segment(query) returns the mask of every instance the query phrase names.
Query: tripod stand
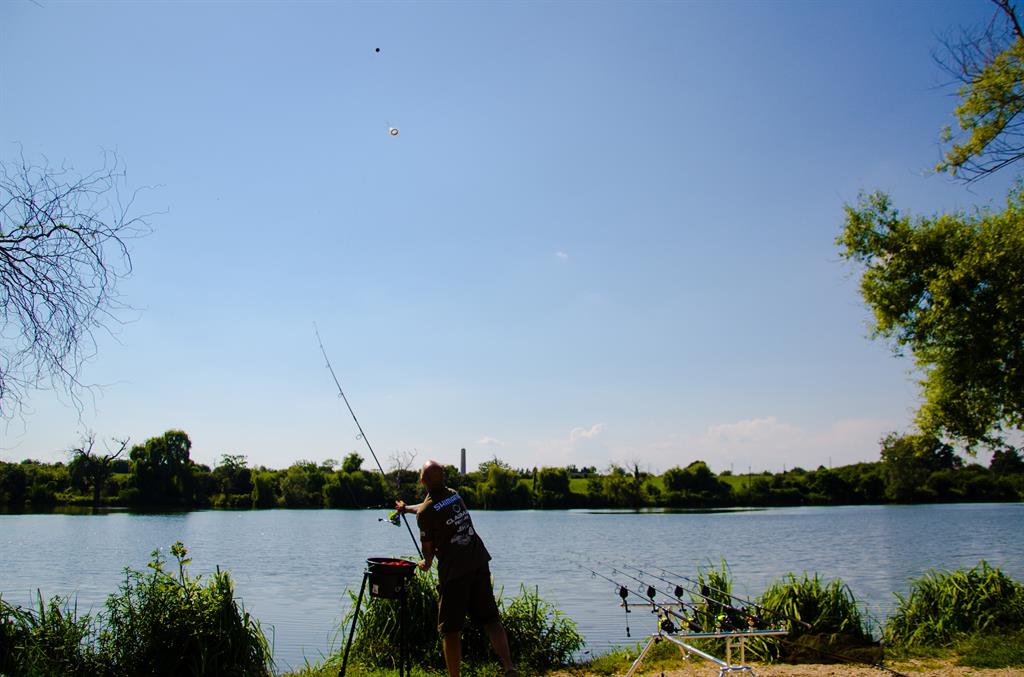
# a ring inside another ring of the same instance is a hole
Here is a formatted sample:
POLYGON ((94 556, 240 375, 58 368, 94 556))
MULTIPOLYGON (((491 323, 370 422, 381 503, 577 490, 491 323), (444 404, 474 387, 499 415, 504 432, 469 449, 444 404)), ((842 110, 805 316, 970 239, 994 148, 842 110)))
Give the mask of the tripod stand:
POLYGON ((407 656, 405 631, 406 599, 409 586, 416 567, 411 561, 388 558, 368 558, 354 610, 339 677, 345 677, 352 642, 365 589, 369 581, 371 597, 399 600, 398 624, 399 644, 399 677, 407 677, 411 672, 411 665, 407 656))
POLYGON ((700 633, 677 633, 664 629, 663 624, 659 622, 657 632, 652 635, 642 651, 624 677, 632 677, 648 654, 660 641, 667 641, 675 644, 683 655, 694 654, 719 666, 719 677, 725 677, 728 673, 748 672, 752 677, 756 677, 752 667, 745 665, 745 640, 749 637, 783 636, 788 634, 788 630, 749 630, 700 633), (699 649, 679 638, 681 637, 691 641, 695 639, 711 639, 722 638, 726 639, 726 656, 723 660, 699 649), (740 661, 738 665, 732 665, 732 639, 739 639, 740 661))

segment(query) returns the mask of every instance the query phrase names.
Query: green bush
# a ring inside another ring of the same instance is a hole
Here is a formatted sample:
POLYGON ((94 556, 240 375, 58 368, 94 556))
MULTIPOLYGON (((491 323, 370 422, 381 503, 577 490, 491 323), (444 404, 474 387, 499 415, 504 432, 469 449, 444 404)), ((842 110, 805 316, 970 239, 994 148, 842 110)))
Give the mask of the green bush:
POLYGON ((38 610, 13 607, 0 598, 0 675, 11 677, 41 677, 53 675, 79 676, 84 677, 102 673, 102 665, 93 645, 92 619, 87 615, 78 619, 76 609, 69 604, 67 598, 54 597, 47 603, 39 593, 38 610))
POLYGON ((170 547, 179 569, 176 575, 164 570, 165 561, 156 550, 147 573, 127 569, 121 590, 108 598, 104 611, 97 619, 86 615, 80 618, 65 598, 56 597, 45 605, 40 594, 38 611, 14 607, 0 599, 0 675, 7 677, 48 677, 52 675, 115 677, 146 675, 152 677, 190 676, 267 677, 272 666, 269 646, 259 626, 235 601, 231 577, 218 570, 206 585, 185 573, 189 561, 185 547, 179 542, 170 547))
POLYGON ((759 615, 766 621, 776 626, 789 627, 789 634, 782 638, 753 639, 748 642, 749 651, 762 660, 780 660, 791 663, 856 662, 877 663, 882 657, 880 646, 874 640, 851 590, 839 578, 825 584, 816 574, 811 576, 806 573, 799 577, 791 573, 768 588, 758 601, 759 615))
POLYGON ((1002 572, 983 561, 971 569, 948 572, 931 571, 921 578, 914 581, 907 597, 898 596, 899 602, 896 612, 884 626, 885 641, 894 647, 909 648, 924 646, 950 646, 977 632, 1008 629, 1019 631, 1024 624, 1024 586, 1015 582, 1002 572))
POLYGON ((126 578, 119 592, 109 598, 106 604, 106 628, 100 633, 99 642, 101 650, 113 673, 119 675, 212 675, 236 676, 269 675, 271 662, 270 649, 257 621, 238 606, 229 574, 218 569, 207 584, 203 585, 199 577, 189 577, 185 568, 190 561, 184 546, 178 541, 170 549, 178 564, 177 575, 164 570, 165 559, 155 550, 147 573, 126 569, 126 578))
MULTIPOLYGON (((519 596, 509 599, 499 594, 497 599, 502 622, 505 627, 513 660, 524 674, 536 674, 571 663, 575 654, 583 645, 583 640, 574 623, 534 591, 521 588, 519 596)), ((399 601, 365 596, 350 651, 349 664, 357 663, 365 668, 397 669, 399 657, 398 632, 399 601)), ((406 597, 405 627, 408 656, 414 665, 441 670, 444 666, 441 637, 437 629, 437 579, 433 572, 416 572, 406 597)), ((469 619, 463 633, 463 660, 470 673, 478 673, 495 660, 486 634, 482 627, 469 619)), ((345 641, 352 618, 353 608, 342 622, 341 631, 345 641)), ((330 657, 329 664, 340 665, 341 654, 330 657)), ((354 606, 357 596, 350 590, 349 595, 354 606)))

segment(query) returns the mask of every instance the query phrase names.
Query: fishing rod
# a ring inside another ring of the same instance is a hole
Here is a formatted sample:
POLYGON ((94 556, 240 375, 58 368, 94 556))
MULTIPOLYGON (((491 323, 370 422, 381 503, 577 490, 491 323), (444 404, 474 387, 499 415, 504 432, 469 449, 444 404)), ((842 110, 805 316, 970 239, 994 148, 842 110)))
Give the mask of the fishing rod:
MULTIPOLYGON (((666 631, 674 631, 675 627, 667 616, 672 616, 688 624, 690 623, 690 619, 674 610, 669 605, 653 601, 657 591, 651 586, 647 586, 647 597, 640 593, 603 574, 576 561, 577 566, 591 573, 593 577, 599 577, 616 586, 618 595, 622 600, 626 615, 630 613, 628 597, 631 594, 643 600, 645 604, 651 604, 653 612, 658 613, 662 618, 659 624, 666 631)), ((627 615, 626 622, 626 631, 627 637, 631 637, 627 615)))
MULTIPOLYGON (((674 589, 671 594, 681 603, 686 605, 698 612, 705 612, 696 605, 685 601, 682 597, 684 592, 702 598, 707 603, 713 603, 728 612, 740 615, 748 620, 748 626, 752 620, 766 626, 770 625, 765 620, 743 608, 739 608, 703 594, 698 591, 682 586, 677 583, 631 565, 623 565, 638 572, 642 575, 648 575, 669 585, 673 585, 674 589)), ((630 576, 623 571, 623 575, 630 576)))
MULTIPOLYGON (((727 591, 711 586, 705 582, 698 581, 676 573, 667 570, 662 567, 657 568, 665 574, 686 581, 709 591, 718 593, 724 595, 745 605, 773 615, 777 618, 791 622, 798 623, 806 629, 812 629, 811 624, 800 619, 786 615, 776 610, 765 607, 747 599, 735 595, 727 591)), ((703 594, 697 593, 706 599, 710 599, 703 594)))
MULTIPOLYGON (((677 577, 697 585, 703 585, 707 590, 717 592, 755 608, 772 614, 780 619, 799 624, 807 630, 813 630, 813 626, 808 622, 760 605, 709 585, 694 580, 667 570, 661 567, 657 567, 665 574, 677 577)), ((842 654, 827 651, 818 647, 799 645, 786 638, 778 638, 780 642, 789 645, 811 650, 822 656, 848 663, 867 665, 898 677, 908 677, 907 675, 887 666, 880 662, 874 663, 842 654)), ((669 583, 666 579, 650 574, 654 577, 669 583)), ((706 597, 711 601, 716 601, 706 597)))
MULTIPOLYGON (((339 395, 343 400, 359 431, 359 438, 363 440, 369 450, 381 473, 386 479, 386 474, 381 464, 363 430, 344 392, 328 357, 316 324, 314 322, 314 331, 321 351, 323 355, 328 369, 338 390, 339 395)), ((419 557, 423 557, 419 544, 409 524, 404 512, 400 514, 401 518, 404 523, 413 542, 419 557)))

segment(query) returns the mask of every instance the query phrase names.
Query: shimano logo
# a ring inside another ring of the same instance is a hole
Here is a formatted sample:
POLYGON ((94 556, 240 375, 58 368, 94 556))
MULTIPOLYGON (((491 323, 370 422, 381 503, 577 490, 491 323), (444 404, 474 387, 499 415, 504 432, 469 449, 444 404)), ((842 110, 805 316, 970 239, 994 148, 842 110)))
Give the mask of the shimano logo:
POLYGON ((433 507, 435 511, 439 511, 452 504, 461 500, 459 494, 456 493, 451 496, 439 502, 434 503, 433 507))

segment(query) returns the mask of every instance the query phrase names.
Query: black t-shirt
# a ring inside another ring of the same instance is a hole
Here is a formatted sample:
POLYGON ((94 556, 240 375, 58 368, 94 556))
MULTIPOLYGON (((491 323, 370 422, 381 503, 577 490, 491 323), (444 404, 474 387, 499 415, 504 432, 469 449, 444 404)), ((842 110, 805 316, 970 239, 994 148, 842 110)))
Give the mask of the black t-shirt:
POLYGON ((438 491, 429 493, 417 515, 417 523, 421 533, 421 541, 433 543, 435 555, 438 560, 438 577, 441 584, 472 572, 485 565, 491 558, 481 539, 474 529, 468 510, 458 493, 446 487, 438 491))

